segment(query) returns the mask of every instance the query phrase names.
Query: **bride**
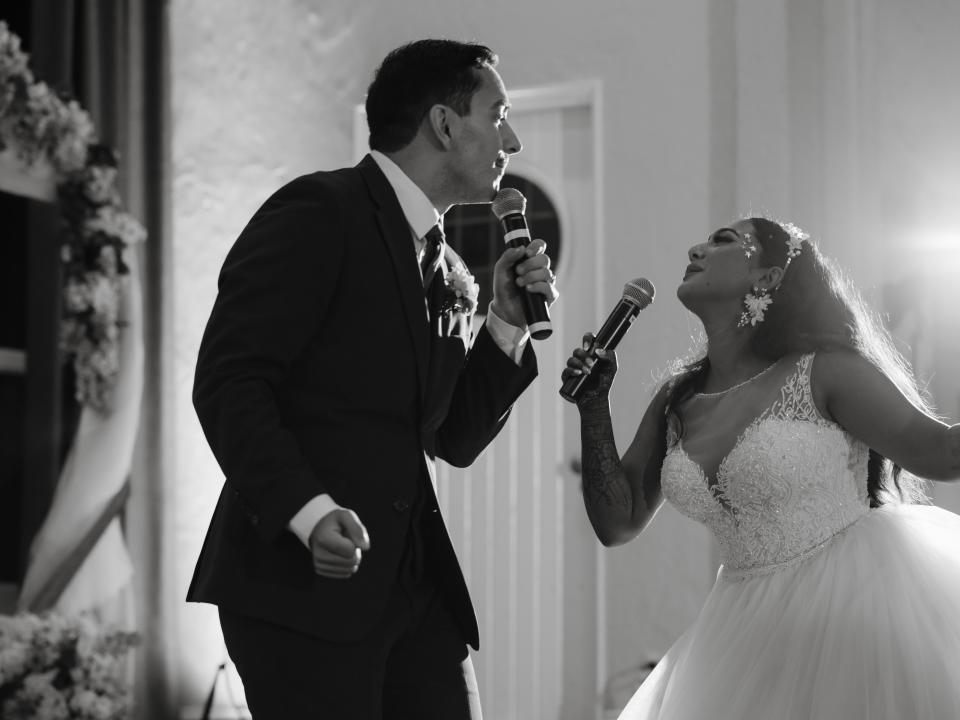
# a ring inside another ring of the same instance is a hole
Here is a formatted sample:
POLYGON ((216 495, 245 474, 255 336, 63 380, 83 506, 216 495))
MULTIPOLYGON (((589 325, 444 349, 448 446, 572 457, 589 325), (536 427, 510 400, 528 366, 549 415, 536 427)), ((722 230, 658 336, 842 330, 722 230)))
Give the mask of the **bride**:
POLYGON ((684 514, 707 525, 716 536, 724 564, 697 620, 675 643, 622 711, 621 720, 780 720, 960 718, 960 517, 927 504, 919 477, 945 481, 960 477, 960 426, 941 423, 926 406, 905 363, 861 299, 797 226, 754 217, 718 230, 693 248, 677 297, 704 323, 707 352, 667 381, 656 394, 622 460, 614 444, 608 396, 617 367, 615 354, 601 352, 596 363, 580 348, 573 351, 562 378, 589 373, 588 390, 578 400, 582 428, 583 498, 593 528, 604 545, 624 544, 640 533, 666 498, 684 514))

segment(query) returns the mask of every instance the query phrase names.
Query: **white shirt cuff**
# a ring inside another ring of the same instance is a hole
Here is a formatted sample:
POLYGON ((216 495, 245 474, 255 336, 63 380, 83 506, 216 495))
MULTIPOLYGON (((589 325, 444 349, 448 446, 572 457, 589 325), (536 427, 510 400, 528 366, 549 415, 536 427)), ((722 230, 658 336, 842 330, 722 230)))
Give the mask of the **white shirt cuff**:
POLYGON ((491 336, 500 349, 519 366, 526 344, 530 338, 529 331, 525 328, 519 328, 507 322, 498 316, 492 309, 492 302, 488 307, 486 325, 491 336))
POLYGON ((297 535, 306 547, 310 548, 309 539, 313 529, 320 520, 331 511, 341 508, 333 500, 329 494, 322 494, 314 497, 305 504, 288 523, 288 528, 297 535))

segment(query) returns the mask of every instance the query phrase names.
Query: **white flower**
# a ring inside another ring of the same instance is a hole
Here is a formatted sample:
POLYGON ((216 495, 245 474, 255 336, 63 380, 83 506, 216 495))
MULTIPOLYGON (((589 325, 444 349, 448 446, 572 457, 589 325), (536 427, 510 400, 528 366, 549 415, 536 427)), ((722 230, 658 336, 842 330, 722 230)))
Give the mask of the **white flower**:
POLYGON ((117 169, 113 167, 100 165, 95 165, 87 169, 84 180, 83 191, 87 198, 96 203, 107 203, 116 200, 115 184, 117 173, 117 169))
POLYGON ((26 716, 51 720, 69 720, 69 709, 63 696, 51 683, 58 672, 57 668, 41 673, 32 673, 23 679, 19 691, 15 694, 13 699, 20 706, 14 705, 21 712, 32 707, 34 714, 26 716))
MULTIPOLYGON (((125 673, 125 655, 136 639, 134 634, 104 630, 92 615, 33 614, 23 613, 13 616, 0 616, 0 698, 0 717, 4 720, 117 720, 130 716, 130 688, 125 673)), ((102 393, 95 400, 100 401, 106 389, 102 376, 97 376, 94 392, 102 393)), ((98 351, 98 347, 90 346, 89 351, 98 351)))
POLYGON ((24 77, 28 82, 33 79, 27 66, 29 57, 21 50, 19 37, 15 34, 10 32, 6 22, 0 21, 0 81, 6 82, 9 78, 16 76, 24 77))
POLYGON ((70 278, 64 288, 63 292, 64 302, 67 310, 72 313, 78 313, 85 312, 90 306, 91 300, 90 296, 91 292, 87 283, 78 281, 74 278, 70 278))
POLYGON ((112 317, 116 317, 118 302, 118 289, 108 276, 95 273, 87 273, 86 279, 89 290, 89 302, 94 314, 112 317))
POLYGON ((809 234, 804 231, 792 222, 787 223, 782 226, 789 236, 787 243, 787 256, 788 260, 793 258, 800 254, 803 241, 809 238, 809 234))
POLYGON ((0 640, 5 642, 9 640, 28 640, 32 637, 33 631, 32 627, 26 622, 26 618, 31 617, 25 614, 11 616, 0 614, 0 640))
POLYGON ((22 641, 5 639, 0 649, 0 686, 23 674, 30 663, 32 656, 30 645, 22 641))
POLYGON ((130 244, 142 242, 146 237, 146 231, 137 220, 127 213, 118 210, 112 206, 107 205, 99 208, 95 216, 86 220, 86 233, 91 234, 99 232, 122 239, 125 243, 130 244))
POLYGON ((108 720, 114 715, 115 705, 110 699, 85 687, 74 692, 69 704, 71 710, 90 720, 108 720))
POLYGON ((464 302, 466 312, 471 312, 475 309, 479 295, 479 286, 475 281, 474 277, 466 268, 462 263, 458 263, 445 275, 445 284, 453 291, 457 298, 461 298, 464 302))
POLYGON ((95 140, 94 127, 89 115, 74 99, 65 104, 57 98, 54 106, 57 137, 53 150, 53 162, 62 173, 73 173, 83 168, 86 162, 88 146, 95 140))
POLYGON ((747 320, 752 327, 759 322, 763 321, 766 310, 772 302, 772 298, 767 294, 755 295, 752 293, 745 295, 744 302, 747 309, 745 315, 747 320))

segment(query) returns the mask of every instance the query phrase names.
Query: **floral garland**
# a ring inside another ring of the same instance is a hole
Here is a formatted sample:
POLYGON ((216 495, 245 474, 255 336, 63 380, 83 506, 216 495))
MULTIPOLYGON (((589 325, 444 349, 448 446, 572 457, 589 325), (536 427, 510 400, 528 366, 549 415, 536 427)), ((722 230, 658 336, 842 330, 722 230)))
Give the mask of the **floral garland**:
POLYGON ((21 614, 13 617, 0 616, 0 717, 9 720, 41 718, 72 720, 118 720, 129 717, 131 710, 130 685, 124 679, 127 652, 138 642, 136 634, 119 631, 102 632, 94 619, 88 615, 69 618, 58 614, 21 614))
POLYGON ((90 116, 75 100, 54 93, 46 84, 35 80, 28 66, 28 57, 20 48, 20 39, 0 20, 0 152, 12 146, 20 162, 28 167, 41 160, 49 163, 55 173, 64 231, 61 252, 63 266, 62 317, 60 343, 66 357, 72 358, 76 377, 76 400, 101 412, 110 411, 113 391, 119 371, 120 297, 130 271, 123 258, 127 246, 145 241, 147 232, 133 216, 124 212, 116 186, 117 154, 110 148, 97 142, 90 116))

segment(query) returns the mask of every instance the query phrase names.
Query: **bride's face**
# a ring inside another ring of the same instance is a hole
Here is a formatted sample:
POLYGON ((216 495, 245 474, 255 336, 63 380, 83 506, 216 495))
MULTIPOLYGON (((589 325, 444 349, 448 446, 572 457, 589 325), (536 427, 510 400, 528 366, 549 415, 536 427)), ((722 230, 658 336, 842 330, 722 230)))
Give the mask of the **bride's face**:
POLYGON ((741 299, 752 289, 753 271, 758 266, 760 250, 752 224, 748 221, 743 220, 715 230, 705 241, 690 248, 688 252, 689 262, 677 291, 678 297, 688 309, 701 316, 707 310, 729 305, 739 316, 741 299))

